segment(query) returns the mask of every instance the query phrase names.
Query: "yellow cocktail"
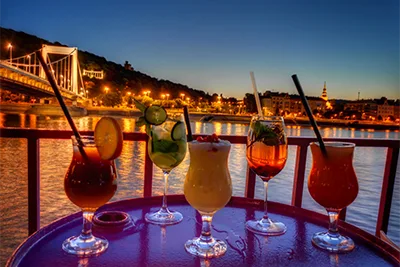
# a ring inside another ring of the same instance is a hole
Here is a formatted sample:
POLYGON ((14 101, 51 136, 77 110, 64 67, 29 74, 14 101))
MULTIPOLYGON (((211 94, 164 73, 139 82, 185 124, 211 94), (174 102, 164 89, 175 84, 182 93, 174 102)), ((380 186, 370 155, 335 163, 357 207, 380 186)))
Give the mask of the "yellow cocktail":
POLYGON ((228 168, 228 158, 231 146, 228 141, 219 140, 214 133, 213 138, 209 138, 204 142, 194 141, 189 143, 190 161, 190 166, 184 184, 184 193, 186 198, 190 205, 196 209, 202 216, 203 225, 200 237, 190 240, 185 243, 185 249, 191 254, 206 258, 221 256, 226 252, 227 246, 225 242, 213 238, 211 234, 211 223, 214 213, 225 206, 231 198, 232 192, 232 188, 231 179, 228 168))

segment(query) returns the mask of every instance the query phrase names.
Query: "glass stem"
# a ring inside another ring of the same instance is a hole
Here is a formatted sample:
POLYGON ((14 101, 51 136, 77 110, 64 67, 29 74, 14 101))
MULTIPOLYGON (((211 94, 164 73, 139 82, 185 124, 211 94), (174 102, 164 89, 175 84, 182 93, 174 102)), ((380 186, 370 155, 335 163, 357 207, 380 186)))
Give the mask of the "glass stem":
POLYGON ((329 225, 328 234, 331 236, 335 237, 339 236, 338 229, 338 223, 339 211, 341 210, 328 210, 329 221, 329 225))
POLYGON ((169 172, 167 171, 163 171, 164 179, 164 187, 163 198, 161 210, 164 212, 169 212, 167 206, 167 199, 166 194, 167 196, 168 182, 169 172))
POLYGON ((269 221, 267 205, 267 200, 268 196, 267 191, 268 193, 268 182, 266 181, 264 181, 265 194, 264 197, 265 195, 264 202, 264 214, 262 220, 264 222, 265 222, 269 221))
POLYGON ((88 239, 92 238, 92 219, 94 215, 94 212, 83 211, 83 227, 81 235, 80 234, 81 239, 87 240, 88 239))
POLYGON ((213 241, 213 238, 211 234, 211 229, 212 215, 202 215, 202 231, 200 236, 200 240, 203 242, 209 243, 213 241))

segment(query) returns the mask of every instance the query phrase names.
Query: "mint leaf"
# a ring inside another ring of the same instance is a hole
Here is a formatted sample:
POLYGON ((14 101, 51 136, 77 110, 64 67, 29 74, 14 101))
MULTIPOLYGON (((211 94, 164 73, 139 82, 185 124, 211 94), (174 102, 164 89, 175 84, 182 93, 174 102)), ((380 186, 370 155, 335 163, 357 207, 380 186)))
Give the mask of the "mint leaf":
POLYGON ((134 98, 133 101, 134 99, 134 103, 137 108, 142 112, 144 112, 146 108, 146 106, 134 98))
POLYGON ((174 142, 166 140, 160 139, 162 140, 154 140, 153 138, 153 152, 170 153, 178 152, 179 148, 179 146, 174 142))
POLYGON ((140 127, 146 124, 146 122, 143 116, 141 116, 141 118, 140 116, 136 122, 136 126, 139 127, 140 127))

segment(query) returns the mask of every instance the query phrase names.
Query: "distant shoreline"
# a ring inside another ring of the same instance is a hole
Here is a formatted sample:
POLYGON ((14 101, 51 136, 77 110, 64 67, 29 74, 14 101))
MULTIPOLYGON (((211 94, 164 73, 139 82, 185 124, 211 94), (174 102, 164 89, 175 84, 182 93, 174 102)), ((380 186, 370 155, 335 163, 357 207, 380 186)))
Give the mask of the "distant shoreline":
MULTIPOLYGON (((46 105, 30 104, 0 103, 0 112, 7 114, 33 114, 39 116, 65 116, 58 105, 46 105)), ((318 126, 332 126, 348 128, 363 129, 386 130, 400 130, 400 125, 393 123, 376 123, 368 121, 347 120, 329 119, 317 119, 318 126)), ((81 116, 111 116, 134 117, 138 117, 142 114, 139 110, 126 108, 106 108, 92 107, 88 108, 80 107, 69 107, 72 116, 80 117, 81 116)), ((248 125, 251 119, 251 115, 242 115, 202 113, 193 112, 189 115, 192 121, 200 121, 205 118, 210 122, 243 123, 248 125)), ((284 122, 288 125, 311 126, 308 119, 304 117, 286 117, 284 122)))

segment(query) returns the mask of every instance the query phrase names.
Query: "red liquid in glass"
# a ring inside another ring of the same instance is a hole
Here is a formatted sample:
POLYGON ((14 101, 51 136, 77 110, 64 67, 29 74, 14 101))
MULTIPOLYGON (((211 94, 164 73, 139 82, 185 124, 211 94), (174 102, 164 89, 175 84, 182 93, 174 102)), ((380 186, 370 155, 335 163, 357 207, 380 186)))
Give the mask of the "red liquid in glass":
POLYGON ((69 199, 76 205, 86 211, 94 211, 99 207, 103 205, 112 198, 117 188, 117 176, 114 161, 102 160, 99 155, 96 147, 92 146, 92 147, 84 147, 86 157, 83 158, 77 147, 74 147, 74 151, 72 161, 65 176, 64 185, 65 192, 69 199))
POLYGON ((343 209, 352 203, 357 196, 359 188, 356 175, 352 164, 354 147, 338 147, 326 146, 327 150, 327 157, 322 154, 318 145, 312 144, 310 146, 313 157, 313 163, 308 182, 308 188, 311 196, 316 202, 327 209, 343 209))

